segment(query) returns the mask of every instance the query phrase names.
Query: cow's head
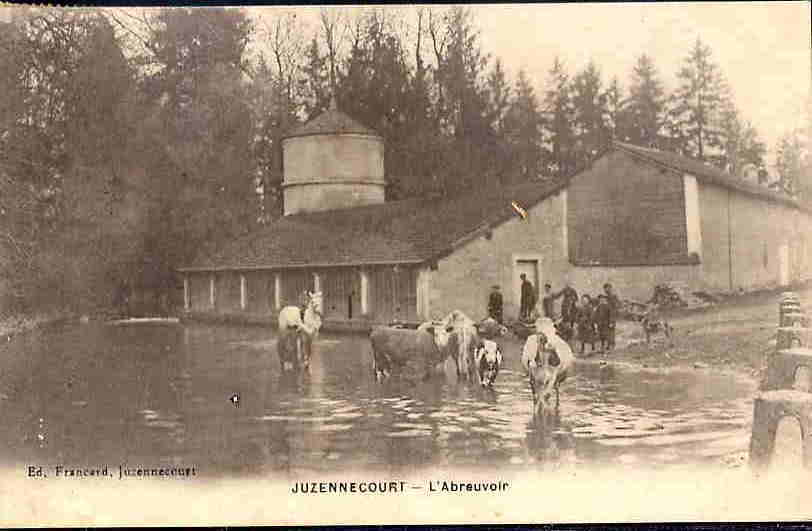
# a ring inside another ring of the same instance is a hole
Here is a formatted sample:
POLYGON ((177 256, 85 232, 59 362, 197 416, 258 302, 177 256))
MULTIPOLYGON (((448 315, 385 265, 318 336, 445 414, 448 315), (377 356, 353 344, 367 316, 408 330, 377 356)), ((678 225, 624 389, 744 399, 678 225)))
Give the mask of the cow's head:
POLYGON ((450 338, 454 330, 453 327, 441 322, 431 321, 433 322, 424 323, 418 328, 427 332, 433 336, 435 343, 440 350, 445 350, 448 346, 450 338))

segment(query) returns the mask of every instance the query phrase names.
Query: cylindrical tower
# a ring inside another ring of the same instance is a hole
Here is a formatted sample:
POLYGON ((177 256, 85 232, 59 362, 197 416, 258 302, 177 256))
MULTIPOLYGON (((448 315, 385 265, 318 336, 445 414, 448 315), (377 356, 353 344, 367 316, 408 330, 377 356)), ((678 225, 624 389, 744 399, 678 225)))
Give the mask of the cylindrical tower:
POLYGON ((384 174, 384 142, 381 136, 341 112, 332 104, 329 110, 285 136, 282 143, 284 171, 283 190, 285 215, 300 213, 347 208, 384 202, 385 179, 384 174))

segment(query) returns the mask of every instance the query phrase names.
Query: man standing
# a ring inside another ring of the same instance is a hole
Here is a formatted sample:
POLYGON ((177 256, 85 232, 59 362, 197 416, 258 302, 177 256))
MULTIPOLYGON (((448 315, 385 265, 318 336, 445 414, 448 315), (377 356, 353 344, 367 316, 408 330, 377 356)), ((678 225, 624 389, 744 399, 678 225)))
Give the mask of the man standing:
POLYGON ((543 317, 551 319, 554 319, 554 302, 556 297, 552 292, 552 287, 550 283, 545 283, 544 288, 544 294, 542 303, 543 307, 543 317))
POLYGON ((574 325, 576 318, 576 312, 578 300, 578 295, 575 289, 570 286, 569 282, 567 282, 564 287, 555 297, 563 296, 561 310, 562 321, 571 326, 574 325))
POLYGON ((530 314, 535 305, 535 293, 533 284, 527 280, 526 274, 522 273, 520 276, 521 281, 520 312, 520 320, 527 321, 530 319, 530 314))
POLYGON ((503 298, 498 285, 494 285, 489 296, 488 305, 488 316, 494 319, 501 325, 503 321, 503 298))
POLYGON ((613 286, 609 283, 604 283, 604 291, 609 307, 609 322, 608 349, 610 350, 614 349, 615 343, 615 331, 617 318, 620 308, 620 300, 613 290, 613 286))

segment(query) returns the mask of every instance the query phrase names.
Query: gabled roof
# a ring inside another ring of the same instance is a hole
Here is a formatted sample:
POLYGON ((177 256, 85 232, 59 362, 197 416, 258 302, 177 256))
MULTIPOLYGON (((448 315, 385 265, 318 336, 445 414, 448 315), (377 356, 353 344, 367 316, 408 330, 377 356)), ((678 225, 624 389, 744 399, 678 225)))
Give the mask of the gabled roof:
POLYGON ((798 202, 786 195, 756 184, 751 183, 703 162, 689 157, 663 151, 615 141, 613 147, 640 158, 679 172, 691 174, 701 181, 757 197, 798 207, 798 202))
POLYGON ((375 131, 363 125, 346 114, 335 108, 331 108, 323 113, 302 125, 291 130, 284 138, 287 138, 312 135, 333 134, 357 134, 373 136, 379 136, 375 131))
POLYGON ((501 188, 485 189, 458 197, 432 200, 412 199, 360 207, 286 216, 275 221, 268 226, 239 238, 222 247, 213 255, 202 255, 180 271, 278 268, 359 265, 423 263, 446 255, 459 245, 516 215, 511 206, 513 200, 526 210, 563 188, 567 184, 545 184, 536 182, 501 188))

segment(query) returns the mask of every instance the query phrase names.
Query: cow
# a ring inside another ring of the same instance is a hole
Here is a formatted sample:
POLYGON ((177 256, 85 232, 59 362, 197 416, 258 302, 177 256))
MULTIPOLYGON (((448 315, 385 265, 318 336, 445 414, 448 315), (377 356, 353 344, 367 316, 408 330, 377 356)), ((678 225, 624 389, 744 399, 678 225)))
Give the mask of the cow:
POLYGON ((474 359, 480 383, 483 387, 491 388, 501 367, 502 361, 502 354, 501 349, 498 344, 493 341, 485 339, 476 350, 474 359))
POLYGON ((478 380, 479 378, 474 359, 476 349, 482 344, 482 340, 480 339, 476 323, 462 312, 458 310, 454 310, 440 321, 446 330, 456 337, 457 349, 456 355, 454 356, 457 368, 457 376, 463 379, 473 382, 478 380))
POLYGON ((394 372, 406 373, 414 371, 421 372, 423 379, 427 379, 433 371, 437 364, 444 362, 447 355, 450 341, 450 333, 442 323, 434 323, 430 322, 421 324, 417 330, 386 327, 375 327, 370 334, 370 339, 372 350, 372 369, 374 378, 380 383, 390 378, 394 372))
POLYGON ((550 410, 553 393, 555 394, 555 403, 553 407, 557 408, 559 403, 559 387, 566 379, 574 366, 574 356, 570 347, 564 340, 557 335, 553 322, 548 317, 536 321, 536 332, 527 338, 522 353, 522 364, 527 374, 533 397, 535 415, 543 414, 550 410))

